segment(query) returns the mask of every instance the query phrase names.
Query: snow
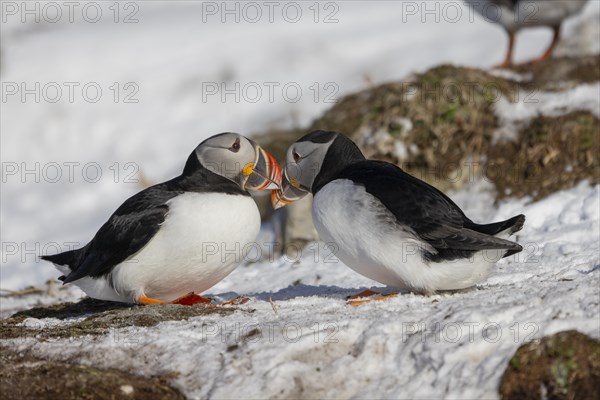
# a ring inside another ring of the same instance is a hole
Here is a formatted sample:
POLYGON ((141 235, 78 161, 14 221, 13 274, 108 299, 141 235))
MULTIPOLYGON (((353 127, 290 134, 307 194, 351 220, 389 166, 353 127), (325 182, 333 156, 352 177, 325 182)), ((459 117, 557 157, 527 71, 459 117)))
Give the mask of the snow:
POLYGON ((499 126, 493 133, 493 140, 497 141, 514 139, 519 126, 527 123, 533 118, 540 116, 557 116, 564 115, 576 110, 588 111, 600 118, 600 83, 582 84, 571 89, 559 92, 549 92, 536 89, 520 89, 516 95, 516 101, 512 101, 501 95, 494 106, 494 110, 499 119, 499 126))
MULTIPOLYGON (((339 1, 338 24, 315 24, 310 16, 293 25, 280 19, 273 23, 221 23, 217 17, 203 22, 199 2, 139 2, 138 24, 114 24, 108 17, 93 25, 79 18, 73 23, 19 23, 13 19, 2 25, 2 81, 28 84, 55 82, 99 83, 104 95, 100 101, 21 101, 18 95, 1 102, 1 156, 2 160, 0 288, 13 290, 40 285, 59 275, 50 264, 39 261, 36 256, 84 244, 122 201, 142 188, 137 173, 152 183, 177 175, 190 151, 203 139, 222 130, 256 134, 274 127, 304 126, 333 104, 325 102, 327 82, 339 89, 336 98, 374 84, 398 79, 445 62, 484 68, 501 61, 506 45, 503 29, 479 19, 422 23, 420 15, 402 20, 402 3, 385 1, 339 1), (299 84, 304 94, 296 104, 283 99, 280 93, 272 103, 265 95, 258 102, 225 100, 218 95, 201 98, 207 84, 225 81, 228 85, 271 82, 299 84), (138 85, 137 103, 114 102, 110 86, 117 81, 123 97, 128 81, 138 85), (316 102, 310 87, 317 82, 321 92, 316 102), (55 183, 52 178, 57 170, 62 173, 55 183)), ((178 371, 172 383, 190 398, 483 398, 496 398, 498 382, 509 359, 521 342, 571 328, 600 338, 600 187, 585 182, 536 202, 526 199, 510 199, 496 205, 486 182, 477 182, 450 195, 474 221, 486 222, 524 213, 528 219, 518 238, 525 251, 500 262, 494 275, 473 290, 425 297, 409 293, 354 308, 346 304, 346 297, 369 287, 389 294, 390 289, 359 275, 336 260, 324 244, 311 244, 299 257, 280 257, 244 264, 206 293, 223 301, 242 294, 252 299, 233 314, 195 317, 185 321, 166 321, 154 327, 124 327, 103 336, 38 341, 34 338, 3 340, 2 344, 37 354, 102 367, 114 367, 149 376, 178 371)), ((498 103, 495 110, 506 124, 522 123, 538 113, 554 115, 578 108, 600 114, 597 85, 583 85, 563 93, 539 93, 537 103, 498 103)), ((75 287, 66 287, 52 297, 45 294, 0 298, 0 316, 38 305, 79 300, 83 294, 75 287)), ((519 34, 516 61, 538 54, 550 39, 550 30, 532 29, 519 34)), ((597 21, 600 2, 590 1, 584 14, 568 21, 564 30, 567 41, 581 19, 597 21)), ((51 319, 25 319, 23 329, 35 329, 77 322, 51 319)), ((265 225, 257 241, 265 252, 273 240, 272 225, 265 225)), ((589 48, 598 49, 597 34, 594 41, 589 48)), ((301 3, 309 16, 309 3, 301 3)))
POLYGON ((534 90, 522 90, 517 96, 517 102, 510 102, 503 97, 499 98, 499 102, 495 107, 496 113, 504 120, 520 121, 527 120, 540 115, 555 116, 563 115, 574 110, 583 110, 588 111, 600 117, 600 84, 596 83, 592 84, 582 84, 572 89, 560 92, 549 92, 534 90))
MULTIPOLYGON (((450 195, 475 221, 499 220, 523 212, 528 219, 517 240, 525 247, 523 252, 500 261, 494 275, 472 290, 426 297, 409 293, 355 307, 347 306, 346 297, 367 288, 389 293, 393 291, 355 273, 333 258, 323 244, 314 245, 297 258, 262 262, 242 266, 208 292, 222 300, 241 295, 252 298, 231 315, 194 317, 186 321, 166 321, 150 328, 131 327, 121 328, 104 336, 63 339, 44 342, 23 338, 5 341, 7 345, 20 350, 30 349, 41 355, 102 367, 116 367, 149 376, 178 372, 173 384, 190 398, 399 398, 496 398, 498 385, 506 364, 520 344, 545 335, 573 328, 600 339, 600 313, 598 288, 600 284, 600 185, 592 186, 585 182, 536 202, 525 199, 504 201, 495 209, 489 183, 478 182, 450 195)), ((29 330, 75 322, 31 318, 22 322, 29 330)), ((11 299, 3 299, 3 307, 11 307, 11 299)))

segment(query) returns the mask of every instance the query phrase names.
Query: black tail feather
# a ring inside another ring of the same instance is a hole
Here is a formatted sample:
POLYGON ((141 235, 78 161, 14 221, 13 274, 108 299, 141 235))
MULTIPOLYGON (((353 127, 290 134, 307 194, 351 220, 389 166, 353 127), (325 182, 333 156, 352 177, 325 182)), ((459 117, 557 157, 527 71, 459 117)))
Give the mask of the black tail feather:
POLYGON ((502 258, 505 258, 517 253, 521 252, 523 250, 522 246, 519 245, 519 248, 514 250, 510 250, 506 252, 502 258))
MULTIPOLYGON (((508 230, 508 235, 514 234, 522 229, 525 221, 525 216, 521 214, 506 220, 489 224, 476 224, 474 223, 470 226, 464 225, 468 228, 484 234, 494 236, 504 231, 508 230)), ((522 251, 523 247, 516 243, 515 244, 515 248, 507 251, 503 257, 507 257, 522 251)))
POLYGON ((474 224, 468 228, 476 231, 482 233, 489 235, 495 235, 510 228, 509 234, 512 234, 521 230, 524 224, 525 220, 525 216, 521 214, 507 220, 489 224, 474 224))
POLYGON ((81 255, 81 249, 75 249, 77 250, 72 250, 53 255, 44 255, 39 257, 42 259, 51 262, 58 265, 64 265, 69 266, 70 269, 75 269, 79 262, 81 255))

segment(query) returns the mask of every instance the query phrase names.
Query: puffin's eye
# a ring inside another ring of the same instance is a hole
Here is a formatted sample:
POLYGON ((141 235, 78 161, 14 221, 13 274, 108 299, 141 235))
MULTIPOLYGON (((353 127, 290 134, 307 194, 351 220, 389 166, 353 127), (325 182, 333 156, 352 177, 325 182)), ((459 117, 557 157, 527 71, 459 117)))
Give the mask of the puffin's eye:
POLYGON ((300 160, 301 156, 295 151, 293 151, 293 158, 296 163, 300 160))
POLYGON ((237 153, 239 151, 241 146, 240 143, 239 139, 238 138, 230 148, 231 151, 237 153))

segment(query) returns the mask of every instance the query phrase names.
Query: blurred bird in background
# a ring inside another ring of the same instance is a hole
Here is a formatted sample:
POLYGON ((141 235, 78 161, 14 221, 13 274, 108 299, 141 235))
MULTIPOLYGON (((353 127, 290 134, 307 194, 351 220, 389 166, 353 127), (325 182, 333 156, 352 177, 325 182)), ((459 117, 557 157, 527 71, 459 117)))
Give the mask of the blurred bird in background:
POLYGON ((569 17, 581 11, 584 7, 588 0, 465 0, 466 4, 471 7, 489 21, 501 24, 507 32, 509 39, 507 54, 504 61, 495 67, 501 68, 514 65, 512 60, 517 31, 525 27, 547 26, 553 28, 553 37, 550 45, 542 55, 527 63, 535 63, 549 59, 559 41, 562 22, 569 17))

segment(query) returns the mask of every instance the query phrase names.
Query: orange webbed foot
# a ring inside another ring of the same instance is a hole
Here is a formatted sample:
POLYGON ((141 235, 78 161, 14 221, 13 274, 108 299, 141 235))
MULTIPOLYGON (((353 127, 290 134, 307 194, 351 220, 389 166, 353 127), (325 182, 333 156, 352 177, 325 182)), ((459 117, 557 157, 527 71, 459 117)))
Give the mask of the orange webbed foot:
POLYGON ((238 297, 231 300, 221 303, 221 306, 230 305, 241 305, 246 303, 250 301, 250 298, 244 297, 238 297))
POLYGON ((191 292, 174 300, 169 303, 174 304, 187 305, 204 304, 211 303, 213 299, 203 297, 195 294, 194 292, 191 292))
POLYGON ((373 291, 369 289, 368 289, 361 292, 351 296, 348 296, 347 299, 351 300, 379 295, 381 293, 373 291))
POLYGON ((369 290, 364 291, 359 293, 355 295, 348 297, 347 302, 350 306, 356 307, 374 301, 381 301, 390 299, 398 296, 398 294, 389 294, 381 295, 380 293, 369 290))
POLYGON ((138 304, 145 305, 164 304, 167 302, 161 300, 148 297, 144 295, 142 295, 138 297, 137 302, 138 304))
POLYGON ((552 54, 545 54, 541 56, 531 60, 523 62, 518 64, 518 66, 531 66, 548 60, 552 58, 551 55, 552 54))
POLYGON ((204 304, 212 302, 212 299, 202 297, 191 292, 174 300, 169 302, 149 297, 142 295, 137 299, 137 303, 143 305, 168 304, 192 305, 197 304, 204 304))

